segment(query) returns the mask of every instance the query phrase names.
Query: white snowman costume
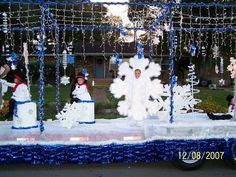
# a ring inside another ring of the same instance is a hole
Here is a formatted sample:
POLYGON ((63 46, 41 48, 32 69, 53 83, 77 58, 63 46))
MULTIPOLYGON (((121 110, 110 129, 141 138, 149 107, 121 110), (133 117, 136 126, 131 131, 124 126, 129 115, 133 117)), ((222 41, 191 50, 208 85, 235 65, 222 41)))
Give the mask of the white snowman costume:
POLYGON ((91 97, 88 91, 86 84, 83 84, 79 85, 81 84, 76 84, 74 91, 73 90, 72 95, 75 97, 73 98, 77 98, 83 101, 84 100, 91 100, 91 97))
POLYGON ((30 101, 31 99, 30 100, 30 95, 27 85, 25 83, 21 83, 19 84, 15 84, 13 88, 14 90, 13 89, 13 94, 11 98, 18 102, 30 101))
POLYGON ((11 98, 15 100, 16 101, 20 102, 29 101, 31 100, 29 91, 27 85, 24 83, 17 84, 13 83, 10 83, 4 80, 0 79, 0 82, 7 87, 13 87, 13 94, 11 98))

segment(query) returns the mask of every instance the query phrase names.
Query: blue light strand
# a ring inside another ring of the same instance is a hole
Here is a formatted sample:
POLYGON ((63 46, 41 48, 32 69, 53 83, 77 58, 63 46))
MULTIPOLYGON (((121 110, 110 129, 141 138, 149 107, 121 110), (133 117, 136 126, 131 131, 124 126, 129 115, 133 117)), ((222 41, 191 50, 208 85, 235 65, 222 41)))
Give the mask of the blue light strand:
POLYGON ((173 89, 174 87, 176 82, 176 78, 174 72, 174 58, 175 60, 174 53, 174 40, 175 32, 172 27, 172 21, 173 15, 171 11, 170 10, 170 15, 169 20, 170 30, 171 28, 169 35, 169 62, 170 78, 169 84, 170 86, 170 113, 169 111, 170 118, 169 122, 172 123, 175 121, 173 119, 174 115, 174 99, 173 101, 174 95, 173 89))
POLYGON ((38 47, 37 53, 39 57, 39 70, 40 76, 39 81, 40 85, 39 94, 39 110, 40 128, 40 129, 41 134, 44 130, 44 125, 43 120, 45 116, 44 111, 45 102, 44 99, 44 90, 45 86, 44 79, 44 57, 45 53, 44 49, 45 39, 45 19, 44 6, 45 5, 41 4, 41 16, 40 21, 41 25, 40 36, 39 45, 38 43, 39 49, 38 47))
MULTIPOLYGON (((232 27, 213 28, 196 28, 190 27, 192 28, 187 28, 181 27, 183 28, 178 27, 174 27, 172 28, 176 31, 196 32, 202 31, 203 32, 222 32, 220 33, 227 32, 235 32, 236 30, 236 28, 232 27)), ((107 31, 114 30, 120 31, 118 30, 120 29, 114 26, 94 26, 88 25, 90 26, 68 26, 62 27, 64 26, 59 26, 59 30, 61 30, 63 29, 67 31, 71 31, 86 30, 103 30, 107 31)), ((11 27, 13 28, 8 28, 8 30, 15 31, 28 31, 26 30, 34 31, 38 31, 42 28, 40 27, 34 27, 30 28, 26 27, 11 27)), ((130 30, 147 30, 147 28, 135 27, 132 28, 128 27, 123 27, 123 29, 130 30)), ((55 30, 55 27, 45 27, 45 30, 55 30)), ((0 31, 4 31, 4 27, 0 27, 0 31)), ((156 27, 155 30, 158 29, 162 29, 156 27)))
POLYGON ((60 58, 59 54, 60 52, 60 48, 59 44, 60 42, 59 36, 60 32, 59 31, 59 27, 57 23, 57 19, 54 16, 50 11, 48 6, 46 5, 44 5, 45 10, 47 15, 50 19, 55 30, 56 47, 56 71, 55 75, 56 79, 55 84, 56 82, 56 113, 58 114, 60 111, 60 58))
POLYGON ((152 61, 153 48, 152 39, 152 32, 150 29, 149 34, 149 60, 152 61))
MULTIPOLYGON (((55 0, 57 1, 52 1, 48 0, 48 1, 43 2, 48 5, 56 5, 56 4, 60 6, 69 5, 125 5, 148 6, 148 5, 155 6, 166 6, 170 5, 178 7, 184 7, 182 6, 189 7, 208 7, 212 6, 223 7, 236 7, 236 4, 232 2, 223 2, 225 3, 219 2, 214 2, 206 3, 202 2, 198 3, 191 2, 193 3, 182 2, 178 3, 172 2, 165 2, 167 3, 159 2, 91 2, 87 0, 88 1, 66 1, 64 0, 63 2, 61 1, 55 0)), ((33 4, 39 4, 43 1, 41 0, 37 0, 35 3, 35 0, 2 0, 0 3, 10 3, 14 4, 14 3, 29 4, 27 3, 33 4)))

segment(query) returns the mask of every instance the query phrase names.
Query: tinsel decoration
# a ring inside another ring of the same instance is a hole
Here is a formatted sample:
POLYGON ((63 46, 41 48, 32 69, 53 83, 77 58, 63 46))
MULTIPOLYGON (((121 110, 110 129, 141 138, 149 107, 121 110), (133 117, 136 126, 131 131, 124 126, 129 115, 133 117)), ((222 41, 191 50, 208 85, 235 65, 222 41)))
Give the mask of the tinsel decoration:
MULTIPOLYGON (((190 92, 192 97, 195 104, 200 103, 201 101, 200 99, 196 99, 194 98, 194 94, 198 93, 201 91, 193 87, 199 84, 199 80, 197 80, 197 77, 195 73, 195 65, 191 63, 188 66, 189 70, 188 77, 189 78, 185 80, 190 84, 190 92)), ((197 110, 193 108, 195 107, 192 107, 192 113, 195 110, 197 110)))
POLYGON ((122 62, 122 58, 121 60, 118 54, 114 55, 116 56, 112 56, 110 60, 112 64, 115 64, 119 66, 122 62))
POLYGON ((221 86, 225 85, 225 80, 223 79, 224 67, 224 60, 222 56, 220 59, 220 69, 221 79, 219 81, 219 85, 221 86))
POLYGON ((37 52, 36 52, 39 58, 39 75, 40 73, 39 80, 40 85, 39 92, 39 111, 40 129, 41 134, 44 130, 44 125, 43 120, 45 116, 44 109, 45 105, 44 96, 44 90, 45 86, 44 77, 44 59, 46 47, 45 46, 45 11, 45 7, 41 7, 41 14, 40 21, 41 27, 40 34, 36 37, 40 40, 39 41, 37 48, 37 52))
POLYGON ((193 40, 190 45, 189 52, 193 58, 196 54, 196 48, 197 50, 195 42, 193 40))
POLYGON ((177 49, 178 45, 178 36, 176 34, 174 37, 174 48, 177 49))
POLYGON ((15 70, 18 63, 18 57, 16 53, 14 52, 12 52, 10 56, 11 60, 11 69, 14 70, 15 70))
POLYGON ((137 45, 137 49, 138 59, 142 59, 143 57, 143 47, 141 41, 139 41, 137 45))
POLYGON ((120 37, 124 37, 126 34, 124 30, 124 28, 122 24, 123 23, 119 23, 118 27, 118 31, 120 35, 120 37))
POLYGON ((219 72, 219 68, 217 64, 217 58, 216 60, 215 63, 216 61, 215 66, 215 73, 218 74, 219 72))
POLYGON ((62 63, 64 71, 64 76, 61 77, 61 84, 62 84, 66 85, 70 83, 69 79, 71 79, 67 76, 66 75, 67 61, 67 52, 65 49, 62 54, 63 55, 62 59, 62 63))
POLYGON ((205 59, 206 55, 206 46, 205 48, 204 44, 202 44, 201 49, 201 53, 202 57, 204 57, 205 59))
POLYGON ((27 79, 27 83, 29 91, 30 93, 30 86, 29 71, 29 67, 28 69, 29 62, 28 55, 29 57, 28 47, 27 43, 23 43, 23 54, 25 61, 26 75, 27 79))
POLYGON ((2 14, 3 18, 3 32, 6 34, 8 31, 8 22, 7 15, 4 11, 2 14))

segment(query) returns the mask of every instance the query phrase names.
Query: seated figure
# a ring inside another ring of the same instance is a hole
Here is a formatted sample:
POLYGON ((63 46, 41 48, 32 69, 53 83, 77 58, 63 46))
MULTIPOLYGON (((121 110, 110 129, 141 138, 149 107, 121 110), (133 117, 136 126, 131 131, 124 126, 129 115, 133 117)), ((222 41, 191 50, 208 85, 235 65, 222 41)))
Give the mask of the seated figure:
POLYGON ((215 115, 211 113, 207 113, 208 117, 213 120, 226 120, 230 119, 234 117, 234 97, 232 95, 228 95, 226 98, 226 99, 228 102, 228 106, 229 106, 228 110, 228 114, 219 115, 215 115))
POLYGON ((34 128, 38 127, 36 119, 37 119, 37 107, 35 102, 31 101, 30 95, 24 76, 20 73, 16 73, 14 76, 14 83, 9 83, 1 79, 1 83, 14 88, 12 89, 13 93, 10 102, 9 111, 7 115, 4 117, 8 118, 13 116, 13 129, 21 129, 34 128))

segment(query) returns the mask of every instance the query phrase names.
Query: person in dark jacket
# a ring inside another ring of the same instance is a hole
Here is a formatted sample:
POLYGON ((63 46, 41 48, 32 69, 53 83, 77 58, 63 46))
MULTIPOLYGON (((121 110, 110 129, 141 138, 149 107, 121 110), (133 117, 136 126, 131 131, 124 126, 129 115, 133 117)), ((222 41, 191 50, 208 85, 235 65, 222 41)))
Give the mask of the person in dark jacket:
POLYGON ((208 117, 213 120, 227 120, 233 118, 234 114, 234 97, 232 95, 228 95, 226 98, 226 99, 228 103, 229 108, 228 109, 228 114, 219 115, 215 115, 212 113, 207 113, 208 117))

